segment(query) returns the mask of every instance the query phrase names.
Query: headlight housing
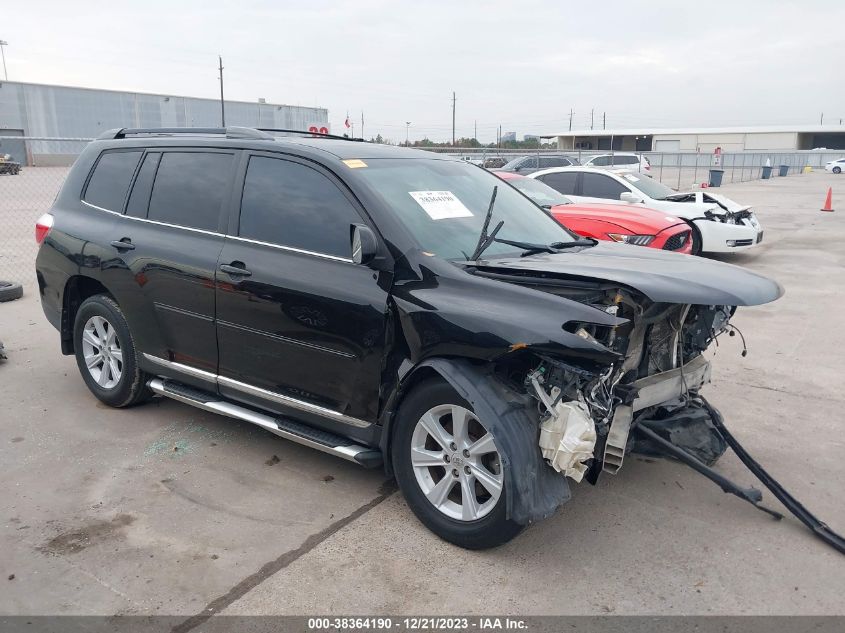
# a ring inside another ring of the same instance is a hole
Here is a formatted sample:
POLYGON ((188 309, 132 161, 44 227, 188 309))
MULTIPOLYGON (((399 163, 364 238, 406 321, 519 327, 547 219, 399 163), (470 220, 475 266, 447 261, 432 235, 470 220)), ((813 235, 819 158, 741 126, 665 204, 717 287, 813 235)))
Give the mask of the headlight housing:
POLYGON ((624 234, 616 233, 608 233, 607 235, 612 241, 643 246, 647 246, 654 240, 655 236, 651 235, 624 234))

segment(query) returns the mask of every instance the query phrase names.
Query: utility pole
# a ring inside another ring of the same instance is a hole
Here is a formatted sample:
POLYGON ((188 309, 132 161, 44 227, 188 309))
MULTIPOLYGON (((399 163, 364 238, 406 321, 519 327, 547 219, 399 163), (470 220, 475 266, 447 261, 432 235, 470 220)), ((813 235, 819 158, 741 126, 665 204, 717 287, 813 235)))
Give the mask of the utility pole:
POLYGON ((474 123, 474 139, 477 140, 477 120, 475 120, 474 123))
POLYGON ((603 112, 603 116, 602 120, 603 130, 606 129, 606 112, 603 112))
POLYGON ((590 129, 593 130, 594 128, 594 109, 595 108, 591 109, 591 125, 590 129))
POLYGON ((456 96, 453 90, 452 107, 452 146, 455 147, 455 118, 456 100, 456 96))
POLYGON ((219 63, 219 70, 220 92, 221 118, 221 125, 224 129, 226 127, 225 118, 224 87, 223 86, 223 75, 222 56, 218 55, 219 63))
POLYGON ((4 40, 0 40, 0 56, 2 56, 2 60, 5 80, 8 81, 8 76, 6 66, 5 58, 4 47, 8 45, 8 42, 4 40))
POLYGON ((569 131, 571 132, 572 130, 572 126, 574 110, 571 107, 569 117, 569 131))
POLYGON ((823 125, 823 111, 820 116, 820 125, 823 125))
POLYGON ((409 146, 409 127, 411 123, 410 121, 406 121, 406 147, 409 146))

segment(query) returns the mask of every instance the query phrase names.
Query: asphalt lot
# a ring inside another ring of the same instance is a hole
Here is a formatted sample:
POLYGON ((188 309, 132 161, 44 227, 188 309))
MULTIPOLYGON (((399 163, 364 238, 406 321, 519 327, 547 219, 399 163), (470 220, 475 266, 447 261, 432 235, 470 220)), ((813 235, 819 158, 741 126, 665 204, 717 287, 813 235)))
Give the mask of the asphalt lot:
MULTIPOLYGON (((573 499, 550 519, 531 527, 513 542, 493 551, 469 552, 444 543, 419 524, 383 475, 282 440, 250 425, 165 400, 122 412, 103 407, 86 390, 72 358, 60 356, 57 334, 42 316, 32 271, 28 271, 22 300, 0 305, 0 337, 10 354, 0 371, 0 614, 168 614, 185 616, 185 630, 202 623, 197 614, 693 614, 845 614, 843 558, 790 517, 777 523, 679 464, 628 456, 619 476, 604 476, 597 486, 573 485, 573 499)), ((786 287, 786 296, 774 304, 739 310, 734 322, 744 334, 750 351, 743 359, 739 339, 723 337, 715 354, 713 382, 705 392, 749 451, 804 504, 841 533, 845 532, 844 330, 839 323, 845 278, 845 176, 818 173, 725 186, 720 191, 755 208, 766 231, 763 244, 752 252, 722 258, 771 276, 786 287), (819 212, 828 185, 833 185, 835 214, 819 212)), ((743 484, 753 480, 735 457, 726 454, 717 469, 743 484)), ((48 191, 42 206, 31 204, 14 221, 28 230, 53 198, 48 191)), ((767 492, 764 500, 773 508, 781 507, 767 492)), ((37 183, 38 169, 22 173, 37 183)), ((10 207, 0 200, 0 220, 10 207)))

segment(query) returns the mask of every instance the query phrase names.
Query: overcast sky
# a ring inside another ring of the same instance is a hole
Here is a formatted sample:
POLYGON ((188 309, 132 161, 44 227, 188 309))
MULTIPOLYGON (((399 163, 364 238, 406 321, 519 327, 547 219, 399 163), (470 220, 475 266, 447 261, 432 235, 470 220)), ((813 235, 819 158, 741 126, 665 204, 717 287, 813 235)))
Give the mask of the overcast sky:
POLYGON ((406 120, 411 122, 411 138, 446 140, 451 137, 451 94, 457 92, 457 136, 472 136, 476 120, 479 140, 494 141, 497 125, 520 135, 568 130, 570 107, 575 110, 573 129, 589 127, 592 108, 597 128, 605 111, 608 128, 818 123, 822 111, 828 124, 845 119, 845 5, 841 2, 720 1, 576 2, 519 0, 511 2, 370 0, 332 1, 198 1, 154 0, 130 1, 8 1, 0 21, 0 39, 10 42, 5 54, 10 80, 207 97, 218 97, 217 53, 224 55, 226 98, 327 107, 333 132, 342 132, 347 110, 354 121, 357 136, 363 109, 367 138, 377 133, 404 142, 406 120))

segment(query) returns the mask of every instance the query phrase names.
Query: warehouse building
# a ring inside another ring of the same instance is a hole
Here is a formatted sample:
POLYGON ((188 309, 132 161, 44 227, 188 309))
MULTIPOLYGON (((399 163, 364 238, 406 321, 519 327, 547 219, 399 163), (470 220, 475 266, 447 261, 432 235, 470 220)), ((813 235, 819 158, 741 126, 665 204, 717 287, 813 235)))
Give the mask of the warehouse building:
MULTIPOLYGON (((84 145, 84 141, 53 141, 45 139, 63 138, 92 139, 107 129, 127 127, 219 127, 221 123, 221 105, 219 100, 189 97, 4 81, 0 83, 0 138, 0 154, 9 153, 21 164, 46 166, 70 164, 84 145), (38 140, 17 140, 9 137, 25 137, 38 140)), ((328 128, 328 110, 320 108, 267 103, 262 98, 256 102, 224 101, 227 126, 239 126, 306 130, 311 127, 328 128)))
POLYGON ((818 148, 845 149, 845 125, 818 125, 814 126, 789 126, 755 127, 650 129, 584 130, 545 135, 544 138, 555 138, 559 149, 570 150, 600 150, 655 152, 694 152, 711 153, 718 147, 724 152, 761 151, 783 151, 810 150, 818 148))

